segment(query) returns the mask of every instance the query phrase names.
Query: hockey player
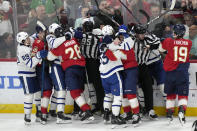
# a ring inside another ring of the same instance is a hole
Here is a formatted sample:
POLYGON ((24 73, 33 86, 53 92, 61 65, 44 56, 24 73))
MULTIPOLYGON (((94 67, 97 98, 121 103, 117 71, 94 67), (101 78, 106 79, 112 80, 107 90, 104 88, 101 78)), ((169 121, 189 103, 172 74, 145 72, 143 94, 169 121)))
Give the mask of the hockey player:
MULTIPOLYGON (((19 43, 17 47, 17 65, 19 78, 22 84, 25 96, 24 97, 24 109, 25 115, 24 119, 26 124, 30 124, 31 120, 32 103, 33 103, 34 94, 37 93, 37 96, 34 98, 39 98, 40 92, 40 87, 37 81, 35 69, 35 67, 41 60, 47 56, 47 51, 43 50, 40 51, 35 54, 35 56, 32 56, 32 48, 31 46, 33 42, 30 38, 28 34, 25 32, 19 32, 16 37, 17 38, 17 42, 19 43)), ((37 107, 37 109, 39 108, 41 107, 37 107)))
POLYGON ((164 63, 164 69, 166 73, 165 87, 164 90, 167 95, 166 108, 167 112, 167 116, 170 120, 170 123, 173 119, 173 116, 175 104, 176 95, 178 95, 178 116, 180 121, 182 125, 186 122, 185 118, 185 114, 187 106, 189 89, 189 75, 188 70, 190 65, 189 62, 189 54, 192 44, 191 40, 183 39, 186 30, 183 24, 175 24, 173 28, 173 35, 174 39, 170 38, 166 38, 162 43, 160 47, 160 51, 162 52, 166 51, 168 52, 165 58, 164 63))
POLYGON ((112 51, 106 48, 110 46, 110 44, 114 44, 113 40, 113 36, 114 32, 112 27, 108 25, 105 25, 102 30, 104 37, 102 42, 100 46, 100 65, 99 69, 102 83, 105 93, 104 102, 104 122, 106 123, 110 120, 109 116, 109 112, 112 110, 111 124, 119 125, 126 124, 126 122, 120 116, 120 107, 122 103, 123 91, 123 85, 122 76, 120 72, 120 71, 124 70, 121 59, 125 59, 127 58, 125 54, 119 50, 113 51, 112 51))
POLYGON ((152 81, 152 77, 149 71, 147 64, 148 59, 152 50, 158 49, 160 43, 159 38, 152 34, 146 34, 147 31, 146 28, 141 25, 137 25, 137 23, 134 27, 134 31, 136 35, 135 34, 134 41, 134 50, 137 62, 138 62, 139 76, 139 85, 140 85, 142 89, 144 94, 146 114, 148 114, 149 118, 155 120, 157 120, 158 117, 153 109, 153 94, 152 81))
POLYGON ((134 42, 130 36, 128 35, 127 30, 128 30, 126 26, 125 25, 121 25, 119 28, 119 30, 118 34, 121 41, 121 43, 119 49, 124 52, 123 53, 127 55, 127 59, 126 60, 122 60, 124 68, 123 75, 124 86, 123 90, 124 94, 123 105, 124 110, 127 114, 126 120, 127 119, 128 121, 130 116, 131 118, 131 114, 130 110, 127 110, 128 106, 128 104, 131 108, 133 114, 132 117, 132 124, 135 126, 137 126, 141 121, 139 114, 139 103, 137 97, 137 92, 138 72, 138 64, 136 60, 135 55, 133 48, 134 46, 134 42), (124 105, 125 103, 127 108, 124 108, 124 105), (129 99, 129 104, 128 102, 129 99), (128 100, 125 100, 126 99, 128 100))
POLYGON ((72 97, 84 113, 84 114, 81 120, 82 121, 85 123, 90 121, 94 120, 93 114, 91 113, 91 109, 89 105, 87 103, 83 95, 83 88, 85 72, 85 58, 81 55, 79 47, 79 44, 75 38, 70 39, 72 40, 67 40, 58 47, 56 48, 51 50, 47 58, 49 59, 47 60, 53 60, 57 58, 57 56, 61 56, 62 58, 61 64, 65 74, 65 83, 67 87, 67 90, 71 92, 70 93, 72 97))
POLYGON ((89 89, 90 97, 91 95, 90 100, 92 105, 92 109, 95 111, 103 111, 102 105, 103 105, 104 92, 102 86, 100 77, 99 72, 99 64, 100 66, 99 59, 99 53, 98 46, 100 41, 102 37, 102 31, 99 29, 93 29, 94 25, 94 22, 90 19, 92 18, 87 18, 83 20, 83 37, 80 43, 80 49, 83 56, 85 57, 86 63, 87 78, 88 80, 86 85, 85 83, 85 88, 87 88, 89 89), (96 93, 95 91, 96 89, 96 93))
MULTIPOLYGON (((70 123, 71 118, 68 117, 64 115, 65 102, 66 92, 65 77, 62 68, 60 64, 61 59, 59 57, 52 62, 51 63, 49 67, 49 72, 52 82, 54 86, 54 92, 56 93, 57 111, 57 119, 56 123, 58 124, 63 123, 70 123)), ((46 39, 48 44, 49 50, 56 48, 63 43, 66 39, 70 39, 71 37, 70 35, 66 35, 65 37, 63 30, 58 24, 54 23, 50 25, 48 30, 49 30, 50 35, 49 33, 46 37, 46 39)), ((54 109, 53 115, 56 111, 54 109)))

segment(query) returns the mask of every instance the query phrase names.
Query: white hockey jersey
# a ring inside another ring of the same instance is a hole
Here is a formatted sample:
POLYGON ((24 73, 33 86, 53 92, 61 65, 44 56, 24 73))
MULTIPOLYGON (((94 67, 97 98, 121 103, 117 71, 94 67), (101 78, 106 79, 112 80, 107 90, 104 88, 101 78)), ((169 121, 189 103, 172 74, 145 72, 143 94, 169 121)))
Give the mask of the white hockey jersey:
MULTIPOLYGON (((101 78, 105 78, 109 77, 114 74, 114 73, 119 71, 124 70, 123 65, 121 59, 127 59, 126 55, 122 52, 119 50, 115 50, 117 51, 111 51, 113 52, 109 55, 112 55, 109 57, 114 57, 117 59, 114 61, 110 60, 106 54, 108 52, 104 52, 100 51, 101 55, 100 56, 100 65, 99 69, 101 77, 101 78)), ((113 44, 115 43, 112 43, 109 45, 113 44)))
POLYGON ((39 51, 35 57, 33 57, 31 56, 32 52, 32 50, 31 46, 27 47, 29 46, 20 45, 20 43, 17 47, 17 67, 19 76, 21 75, 25 75, 31 77, 37 76, 36 75, 35 70, 35 66, 40 62, 43 60, 38 57, 38 55, 39 51))

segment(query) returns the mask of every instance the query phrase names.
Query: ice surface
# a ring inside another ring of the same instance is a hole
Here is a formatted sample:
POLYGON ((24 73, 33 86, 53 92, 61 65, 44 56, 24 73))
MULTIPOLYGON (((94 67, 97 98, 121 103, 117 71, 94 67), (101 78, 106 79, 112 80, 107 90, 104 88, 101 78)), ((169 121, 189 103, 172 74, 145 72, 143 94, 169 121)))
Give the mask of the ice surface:
POLYGON ((49 121, 47 125, 42 125, 39 123, 34 122, 35 118, 34 113, 32 116, 32 124, 28 126, 24 125, 23 116, 24 118, 23 114, 0 114, 0 131, 110 131, 108 130, 123 131, 191 131, 191 128, 193 121, 197 119, 197 117, 186 117, 187 123, 186 123, 183 128, 179 122, 177 117, 175 117, 172 124, 168 126, 168 122, 166 118, 162 117, 160 117, 158 121, 152 121, 147 119, 143 119, 141 125, 135 128, 130 125, 126 128, 113 129, 112 130, 110 125, 104 125, 102 118, 97 116, 93 124, 82 124, 79 120, 75 120, 70 124, 61 124, 57 125, 54 121, 49 121))

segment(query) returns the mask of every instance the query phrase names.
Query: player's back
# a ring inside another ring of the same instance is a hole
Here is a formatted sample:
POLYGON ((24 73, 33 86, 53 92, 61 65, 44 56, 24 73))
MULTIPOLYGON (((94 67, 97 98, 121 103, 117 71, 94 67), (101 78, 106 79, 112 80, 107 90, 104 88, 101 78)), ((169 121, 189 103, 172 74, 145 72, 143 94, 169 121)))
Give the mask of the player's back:
POLYGON ((163 49, 167 50, 168 52, 165 58, 164 63, 164 69, 167 71, 171 71, 177 69, 177 67, 181 64, 190 62, 189 61, 189 54, 192 44, 193 43, 189 40, 181 38, 182 39, 174 39, 168 38, 162 42, 162 45, 163 49))
POLYGON ((52 51, 53 54, 57 56, 61 56, 62 58, 62 62, 61 64, 64 70, 67 70, 65 69, 71 66, 77 65, 81 66, 85 66, 85 59, 81 54, 79 46, 79 44, 76 39, 72 38, 74 39, 68 40, 63 43, 57 48, 53 50, 52 51))

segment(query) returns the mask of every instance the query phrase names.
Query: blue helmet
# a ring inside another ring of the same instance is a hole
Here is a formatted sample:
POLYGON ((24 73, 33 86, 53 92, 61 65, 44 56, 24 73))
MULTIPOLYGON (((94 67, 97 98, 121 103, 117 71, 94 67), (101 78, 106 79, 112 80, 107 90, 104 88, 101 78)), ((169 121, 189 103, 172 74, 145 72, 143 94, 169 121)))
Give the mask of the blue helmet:
POLYGON ((175 26, 174 24, 173 30, 175 34, 179 37, 183 37, 186 31, 186 29, 184 25, 182 24, 176 24, 175 26))

